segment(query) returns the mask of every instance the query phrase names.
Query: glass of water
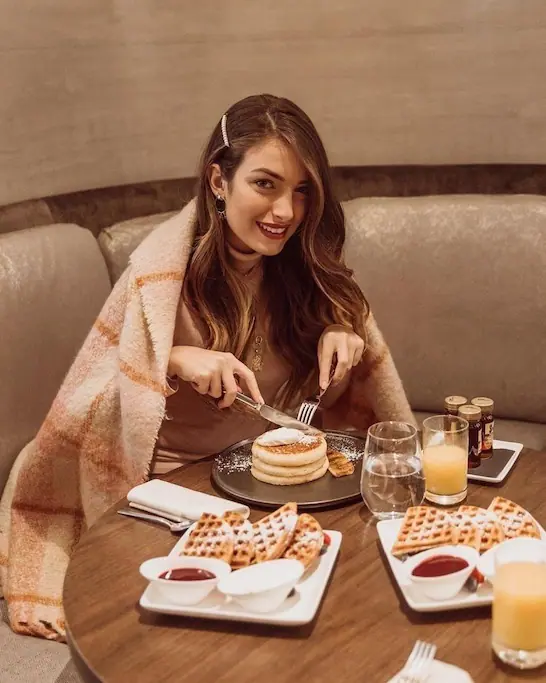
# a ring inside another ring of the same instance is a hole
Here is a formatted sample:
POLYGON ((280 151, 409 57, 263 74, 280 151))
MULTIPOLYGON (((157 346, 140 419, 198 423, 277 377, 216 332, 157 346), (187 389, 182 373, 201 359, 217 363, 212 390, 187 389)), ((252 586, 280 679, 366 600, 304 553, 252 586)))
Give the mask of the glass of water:
POLYGON ((362 468, 361 483, 361 493, 365 503, 374 516, 379 519, 396 519, 404 516, 407 509, 412 506, 419 505, 423 502, 425 493, 425 483, 422 471, 421 458, 421 449, 416 428, 410 424, 390 421, 377 423, 371 426, 368 431, 362 468))

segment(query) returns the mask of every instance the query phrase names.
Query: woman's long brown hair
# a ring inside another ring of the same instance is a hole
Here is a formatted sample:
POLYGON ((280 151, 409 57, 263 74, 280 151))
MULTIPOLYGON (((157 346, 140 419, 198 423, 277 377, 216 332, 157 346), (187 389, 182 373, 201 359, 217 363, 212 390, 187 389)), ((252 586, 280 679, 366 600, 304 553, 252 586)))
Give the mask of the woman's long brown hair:
POLYGON ((308 116, 290 100, 269 95, 249 96, 235 104, 227 112, 228 148, 224 145, 220 122, 216 126, 202 156, 198 182, 196 221, 196 239, 184 287, 185 300, 204 327, 206 348, 232 353, 241 359, 253 333, 254 303, 241 278, 232 268, 228 257, 224 224, 215 207, 215 199, 209 184, 210 164, 217 163, 229 185, 247 150, 270 139, 278 139, 288 145, 300 158, 309 175, 310 184, 304 221, 279 255, 263 259, 262 293, 268 318, 269 341, 276 353, 283 357, 291 369, 290 377, 279 397, 279 403, 287 407, 313 389, 311 384, 317 377, 317 344, 324 329, 333 323, 349 326, 364 338, 368 303, 341 256, 345 238, 345 222, 341 206, 334 196, 326 152, 317 131, 308 116))

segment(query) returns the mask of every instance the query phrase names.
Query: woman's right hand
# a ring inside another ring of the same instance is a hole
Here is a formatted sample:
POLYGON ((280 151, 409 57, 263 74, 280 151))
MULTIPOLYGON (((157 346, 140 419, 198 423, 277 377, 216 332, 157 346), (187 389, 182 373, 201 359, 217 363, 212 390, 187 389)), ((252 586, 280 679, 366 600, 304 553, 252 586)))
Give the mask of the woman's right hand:
POLYGON ((264 403, 254 373, 231 353, 218 352, 190 346, 174 346, 171 351, 168 368, 168 376, 176 375, 183 380, 191 383, 192 387, 200 394, 222 399, 218 404, 220 408, 227 408, 234 402, 236 393, 241 390, 238 385, 237 378, 244 380, 252 397, 256 402, 264 403))

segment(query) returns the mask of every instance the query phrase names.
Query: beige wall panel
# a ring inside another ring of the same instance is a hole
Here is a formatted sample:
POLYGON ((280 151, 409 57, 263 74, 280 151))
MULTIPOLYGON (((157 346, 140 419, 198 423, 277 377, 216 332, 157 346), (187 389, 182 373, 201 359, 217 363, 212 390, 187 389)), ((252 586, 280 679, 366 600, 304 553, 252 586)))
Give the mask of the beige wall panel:
POLYGON ((170 0, 39 0, 0 0, 0 204, 77 190, 149 180, 193 175, 202 144, 225 107, 246 94, 267 91, 292 97, 312 115, 325 141, 332 161, 335 165, 513 163, 546 163, 546 3, 542 0, 398 0, 264 1, 170 0))

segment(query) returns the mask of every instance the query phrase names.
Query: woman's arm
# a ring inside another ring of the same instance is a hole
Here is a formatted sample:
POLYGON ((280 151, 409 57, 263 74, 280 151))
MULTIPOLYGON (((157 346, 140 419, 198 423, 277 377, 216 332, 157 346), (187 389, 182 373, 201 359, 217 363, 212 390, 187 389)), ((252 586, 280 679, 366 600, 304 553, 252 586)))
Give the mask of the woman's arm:
POLYGON ((361 363, 352 369, 350 373, 341 384, 328 390, 328 398, 325 394, 322 428, 333 429, 366 431, 371 424, 381 421, 390 420, 416 423, 401 380, 388 347, 372 315, 370 315, 366 324, 367 338, 367 347, 361 363))

